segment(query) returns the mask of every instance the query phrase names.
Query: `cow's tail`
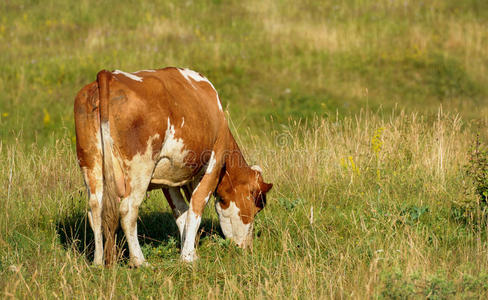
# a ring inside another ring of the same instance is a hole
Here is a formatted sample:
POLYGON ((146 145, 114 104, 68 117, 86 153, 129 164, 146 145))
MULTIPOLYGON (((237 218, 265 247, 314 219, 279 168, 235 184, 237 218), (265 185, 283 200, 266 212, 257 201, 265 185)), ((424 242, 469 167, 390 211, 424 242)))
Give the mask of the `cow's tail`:
POLYGON ((99 93, 99 103, 100 125, 103 161, 103 180, 104 184, 103 188, 102 207, 102 226, 105 239, 104 255, 106 264, 110 265, 115 261, 117 253, 116 250, 116 231, 119 225, 119 204, 120 200, 117 188, 117 179, 114 171, 113 142, 110 132, 109 119, 109 84, 113 75, 109 71, 103 70, 97 74, 97 78, 99 93))

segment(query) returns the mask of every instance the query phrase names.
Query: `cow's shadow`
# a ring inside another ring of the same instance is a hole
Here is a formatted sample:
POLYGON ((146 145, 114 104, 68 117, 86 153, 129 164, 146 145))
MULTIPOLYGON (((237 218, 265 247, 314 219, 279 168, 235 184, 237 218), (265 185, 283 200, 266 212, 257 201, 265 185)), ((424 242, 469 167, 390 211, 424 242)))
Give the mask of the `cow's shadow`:
MULTIPOLYGON (((177 247, 180 248, 179 233, 175 220, 172 214, 168 212, 142 212, 139 217, 138 222, 138 233, 139 241, 142 247, 157 247, 163 244, 173 243, 177 240, 177 247)), ((56 228, 62 245, 67 249, 72 249, 84 255, 89 261, 93 261, 94 249, 94 239, 92 230, 89 223, 87 215, 83 213, 79 213, 65 218, 58 222, 56 228)), ((208 218, 203 218, 199 231, 201 241, 205 236, 216 235, 223 237, 218 221, 208 218)), ((122 259, 128 259, 128 251, 123 232, 119 227, 117 234, 117 239, 122 259)))

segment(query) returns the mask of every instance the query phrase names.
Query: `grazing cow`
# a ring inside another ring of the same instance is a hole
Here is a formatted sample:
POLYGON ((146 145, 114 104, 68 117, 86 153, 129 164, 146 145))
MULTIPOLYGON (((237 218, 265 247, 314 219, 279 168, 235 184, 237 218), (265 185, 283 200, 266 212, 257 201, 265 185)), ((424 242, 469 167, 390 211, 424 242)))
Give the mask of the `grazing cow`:
POLYGON ((204 208, 211 195, 215 193, 217 198, 215 206, 223 233, 243 248, 251 244, 254 216, 264 207, 266 200, 265 195, 273 185, 263 182, 262 172, 257 166, 249 167, 228 127, 217 92, 209 81, 198 73, 187 69, 167 68, 159 70, 146 70, 130 73, 117 70, 112 72, 103 70, 98 73, 97 80, 85 86, 77 95, 74 107, 77 155, 89 195, 89 221, 94 233, 95 245, 94 264, 102 264, 104 256, 106 264, 111 264, 115 257, 115 233, 119 223, 125 234, 129 248, 131 265, 139 266, 145 262, 137 237, 137 225, 138 209, 147 190, 158 188, 162 189, 173 211, 180 233, 182 247, 181 260, 189 262, 196 260, 195 239, 204 208), (180 190, 190 202, 188 206, 180 190), (102 232, 106 240, 104 252, 102 232))

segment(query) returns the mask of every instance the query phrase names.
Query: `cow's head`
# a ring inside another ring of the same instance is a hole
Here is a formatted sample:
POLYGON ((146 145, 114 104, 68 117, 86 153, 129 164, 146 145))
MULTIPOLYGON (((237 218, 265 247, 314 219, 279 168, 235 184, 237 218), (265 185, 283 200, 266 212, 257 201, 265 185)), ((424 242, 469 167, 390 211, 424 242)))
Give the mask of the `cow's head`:
POLYGON ((217 199, 215 207, 219 217, 221 228, 226 238, 233 240, 236 244, 243 248, 246 248, 252 245, 254 219, 257 213, 265 207, 266 203, 266 193, 272 188, 272 184, 264 183, 261 170, 258 166, 254 166, 245 170, 238 176, 232 176, 226 172, 222 178, 221 182, 217 190, 217 199))

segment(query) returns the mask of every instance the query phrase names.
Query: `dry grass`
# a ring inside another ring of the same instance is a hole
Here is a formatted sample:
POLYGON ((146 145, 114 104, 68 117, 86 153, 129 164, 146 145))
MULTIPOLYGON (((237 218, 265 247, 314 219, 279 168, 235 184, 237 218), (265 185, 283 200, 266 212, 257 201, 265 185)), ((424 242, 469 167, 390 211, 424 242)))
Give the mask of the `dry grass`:
MULTIPOLYGON (((258 218, 256 243, 253 252, 242 252, 224 241, 207 224, 209 235, 200 240, 200 261, 192 267, 179 263, 177 245, 168 243, 167 236, 176 233, 172 225, 148 236, 159 241, 145 246, 151 267, 132 271, 122 263, 111 269, 91 268, 83 245, 90 242, 89 230, 83 222, 86 206, 85 196, 78 193, 83 189, 68 137, 56 140, 51 147, 22 149, 20 136, 18 145, 2 146, 0 152, 1 168, 11 172, 2 172, 1 185, 10 188, 1 190, 2 206, 0 245, 2 249, 1 289, 4 296, 27 297, 78 297, 163 296, 233 298, 332 297, 365 298, 408 293, 411 297, 436 293, 441 296, 486 294, 482 284, 472 290, 465 283, 467 277, 484 278, 482 271, 488 267, 486 238, 483 233, 456 222, 450 215, 453 203, 460 198, 465 198, 462 166, 466 161, 466 154, 476 132, 472 125, 439 110, 438 116, 430 121, 420 114, 393 113, 382 117, 367 110, 351 118, 302 122, 292 121, 280 131, 275 130, 260 136, 240 133, 240 140, 251 162, 260 162, 265 170, 265 178, 276 184, 267 207, 258 218), (428 207, 428 211, 414 220, 409 213, 414 207, 428 207), (59 232, 61 224, 65 228, 79 233, 59 232), (65 240, 65 235, 82 241, 65 240)), ((159 225, 151 221, 149 214, 169 212, 160 192, 153 192, 142 208, 140 229, 159 225)), ((210 206, 205 217, 215 225, 216 217, 210 206)))
POLYGON ((47 0, 38 2, 0 1, 0 48, 0 228, 0 295, 7 298, 205 298, 487 298, 488 288, 486 229, 470 214, 464 213, 462 203, 476 203, 463 170, 470 147, 477 135, 487 141, 486 127, 488 64, 487 2, 482 0, 380 1, 351 0, 337 1, 172 1, 104 2, 47 0), (215 213, 210 205, 205 214, 198 250, 202 260, 190 267, 179 262, 177 229, 161 192, 155 191, 144 201, 139 222, 140 240, 152 268, 129 269, 124 259, 112 269, 96 268, 90 265, 93 246, 91 231, 86 221, 87 199, 74 154, 72 105, 75 93, 101 69, 136 70, 169 66, 189 67, 206 75, 215 85, 232 122, 231 126, 251 163, 262 164, 266 180, 275 183, 265 210, 257 217, 255 246, 252 252, 243 252, 221 238, 215 213))

